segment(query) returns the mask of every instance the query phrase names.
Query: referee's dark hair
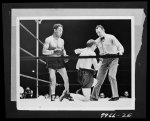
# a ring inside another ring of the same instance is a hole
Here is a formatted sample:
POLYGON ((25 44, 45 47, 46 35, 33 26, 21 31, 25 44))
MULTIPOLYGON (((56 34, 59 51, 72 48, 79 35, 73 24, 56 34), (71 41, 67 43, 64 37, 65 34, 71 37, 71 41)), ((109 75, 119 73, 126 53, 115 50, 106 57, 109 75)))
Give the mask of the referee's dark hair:
POLYGON ((105 33, 105 30, 103 26, 102 25, 98 25, 97 24, 96 29, 101 28, 105 33))

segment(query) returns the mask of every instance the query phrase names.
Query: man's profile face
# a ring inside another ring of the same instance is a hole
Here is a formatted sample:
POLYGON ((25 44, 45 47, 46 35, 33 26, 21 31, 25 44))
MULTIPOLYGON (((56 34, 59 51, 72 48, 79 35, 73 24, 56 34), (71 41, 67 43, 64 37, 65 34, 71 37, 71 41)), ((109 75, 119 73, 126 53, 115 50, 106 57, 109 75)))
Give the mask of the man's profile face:
POLYGON ((103 37, 104 33, 104 29, 103 31, 100 27, 96 29, 96 32, 99 37, 103 37))
POLYGON ((58 29, 54 29, 54 31, 58 37, 61 37, 63 32, 63 28, 61 27, 56 28, 58 29))

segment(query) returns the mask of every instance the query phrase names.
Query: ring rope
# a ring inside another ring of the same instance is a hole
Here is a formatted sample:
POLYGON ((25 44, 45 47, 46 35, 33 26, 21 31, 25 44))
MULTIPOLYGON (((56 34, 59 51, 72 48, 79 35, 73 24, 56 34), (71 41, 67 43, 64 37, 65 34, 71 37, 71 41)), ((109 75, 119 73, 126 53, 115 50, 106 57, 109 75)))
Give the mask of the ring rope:
MULTIPOLYGON (((20 74, 20 76, 31 79, 36 80, 37 80, 37 78, 29 76, 22 74, 20 74)), ((51 84, 51 82, 41 79, 38 79, 39 81, 51 84)), ((56 82, 56 86, 60 85, 61 84, 57 84, 56 82)))
MULTIPOLYGON (((78 72, 78 70, 67 70, 67 72, 72 72, 70 73, 74 72, 78 72)), ((39 76, 44 75, 49 75, 49 73, 40 73, 39 76)), ((120 71, 129 72, 129 70, 118 70, 120 71)))
MULTIPOLYGON (((26 50, 20 47, 20 51, 21 50, 27 54, 33 57, 37 57, 35 56, 26 50)), ((47 63, 41 59, 38 60, 45 64, 47 63)))
MULTIPOLYGON (((20 74, 20 76, 28 78, 35 80, 37 79, 37 78, 29 76, 22 74, 20 74)), ((43 82, 50 83, 50 82, 45 80, 39 79, 38 80, 43 82)))
POLYGON ((104 55, 92 56, 65 56, 61 57, 63 56, 59 57, 45 56, 33 57, 29 57, 27 56, 21 57, 21 60, 30 60, 43 59, 47 59, 45 60, 50 59, 55 59, 53 60, 63 59, 73 59, 86 58, 128 58, 120 55, 115 54, 117 55, 110 54, 106 54, 108 55, 104 55))
MULTIPOLYGON (((69 84, 69 86, 82 86, 79 84, 69 84)), ((63 86, 65 84, 58 84, 57 82, 57 86, 63 86)), ((44 86, 42 87, 46 86, 50 86, 48 85, 39 85, 39 87, 40 87, 44 86)))
POLYGON ((20 22, 21 27, 23 27, 28 33, 29 31, 29 34, 37 40, 43 45, 45 44, 40 40, 31 32, 21 23, 20 22))
MULTIPOLYGON (((36 78, 22 74, 20 74, 20 76, 34 80, 37 80, 37 78, 36 78)), ((39 81, 51 84, 51 82, 41 79, 38 79, 39 81)), ((60 84, 56 83, 56 86, 61 86, 65 84, 60 84)), ((71 85, 81 85, 79 84, 68 84, 71 85)), ((38 85, 41 86, 50 86, 48 85, 38 85)))

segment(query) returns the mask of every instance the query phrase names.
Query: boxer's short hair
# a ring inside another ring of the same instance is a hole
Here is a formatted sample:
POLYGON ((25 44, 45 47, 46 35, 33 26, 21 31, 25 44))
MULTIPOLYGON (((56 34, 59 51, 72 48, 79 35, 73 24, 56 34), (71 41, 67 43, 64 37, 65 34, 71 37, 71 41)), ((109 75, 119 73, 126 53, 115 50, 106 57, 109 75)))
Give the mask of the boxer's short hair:
POLYGON ((63 25, 61 24, 54 24, 53 27, 53 29, 57 29, 58 27, 62 27, 63 29, 63 25))
POLYGON ((86 45, 87 47, 91 47, 92 45, 96 45, 96 44, 95 40, 91 39, 87 41, 86 45))

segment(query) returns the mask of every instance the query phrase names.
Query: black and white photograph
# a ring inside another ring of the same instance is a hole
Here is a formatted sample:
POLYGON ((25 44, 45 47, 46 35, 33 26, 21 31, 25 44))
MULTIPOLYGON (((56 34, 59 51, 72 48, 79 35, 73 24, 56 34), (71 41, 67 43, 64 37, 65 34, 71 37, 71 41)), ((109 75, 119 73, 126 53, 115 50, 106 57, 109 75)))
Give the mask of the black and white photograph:
MULTIPOLYGON (((136 97, 137 93, 136 89, 140 90, 141 89, 136 87, 136 62, 142 46, 142 40, 146 15, 143 8, 135 9, 126 9, 122 8, 118 9, 109 9, 99 8, 95 9, 71 8, 73 9, 65 8, 36 8, 32 9, 21 8, 17 9, 12 7, 11 11, 11 41, 10 57, 11 59, 10 84, 9 89, 10 95, 9 100, 16 103, 15 108, 18 111, 32 112, 37 111, 47 112, 50 111, 59 111, 64 112, 68 111, 89 112, 99 112, 98 118, 132 118, 135 116, 134 111, 136 111, 136 104, 139 98, 136 97)), ((143 80, 143 84, 145 84, 147 80, 143 80)))
POLYGON ((21 92, 17 89, 18 94, 22 92, 20 99, 18 101, 18 109, 23 109, 23 106, 26 110, 35 109, 48 109, 65 110, 69 109, 82 110, 101 110, 106 109, 110 110, 121 109, 134 109, 134 104, 135 100, 134 95, 134 86, 133 86, 135 81, 132 75, 134 75, 134 70, 132 70, 131 66, 135 67, 131 49, 132 47, 134 52, 134 44, 134 39, 131 34, 134 20, 132 17, 115 17, 111 16, 106 18, 105 17, 79 16, 70 17, 60 16, 62 17, 44 18, 45 17, 37 18, 27 18, 23 19, 18 18, 19 25, 17 30, 19 42, 18 58, 20 61, 17 66, 20 73, 18 78, 17 87, 19 87, 21 92), (56 58, 52 60, 51 58, 45 59, 32 59, 32 57, 43 57, 51 56, 49 57, 73 56, 76 54, 82 57, 82 56, 111 55, 120 55, 119 57, 105 58, 82 58, 58 59, 56 58), (103 38, 101 37, 108 38, 107 43, 103 38), (105 46, 105 52, 102 52, 103 50, 102 46, 105 46), (104 40, 107 44, 103 44, 104 40), (31 59, 27 58, 31 55, 31 59), (28 105, 29 103, 33 105, 28 105), (33 101, 33 104, 30 102, 33 101))

